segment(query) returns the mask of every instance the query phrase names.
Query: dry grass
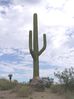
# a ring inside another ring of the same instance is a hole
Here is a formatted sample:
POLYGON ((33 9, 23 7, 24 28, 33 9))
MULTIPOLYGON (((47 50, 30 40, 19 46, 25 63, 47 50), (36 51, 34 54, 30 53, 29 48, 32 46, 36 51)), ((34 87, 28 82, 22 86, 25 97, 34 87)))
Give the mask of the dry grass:
POLYGON ((55 84, 57 85, 52 85, 50 89, 52 93, 53 93, 64 96, 65 98, 66 99, 74 99, 74 91, 72 90, 73 91, 69 90, 65 90, 63 85, 55 84))
POLYGON ((15 88, 15 87, 17 84, 15 81, 11 82, 8 80, 4 79, 0 79, 0 90, 9 90, 15 88))
POLYGON ((20 86, 20 87, 17 91, 18 96, 23 97, 27 97, 32 94, 32 92, 31 88, 27 85, 24 85, 20 86))
MULTIPOLYGON (((4 79, 0 79, 0 99, 43 99, 41 98, 46 99, 74 99, 74 93, 73 93, 69 91, 65 92, 63 88, 63 86, 57 85, 52 85, 49 89, 48 87, 45 91, 41 92, 37 91, 39 92, 37 92, 32 89, 32 87, 27 84, 20 84, 16 82, 11 82, 11 84, 8 80, 4 79)), ((42 87, 37 87, 40 88, 42 87)))

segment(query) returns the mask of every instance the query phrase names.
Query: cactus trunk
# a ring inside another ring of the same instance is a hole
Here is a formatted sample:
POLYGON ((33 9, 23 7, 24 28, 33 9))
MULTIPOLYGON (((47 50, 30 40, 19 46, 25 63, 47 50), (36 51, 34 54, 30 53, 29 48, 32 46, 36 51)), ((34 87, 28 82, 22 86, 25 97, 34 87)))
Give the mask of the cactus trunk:
POLYGON ((33 62, 33 78, 35 78, 39 77, 39 61, 38 57, 34 59, 33 62))
POLYGON ((29 32, 29 48, 31 55, 33 59, 33 78, 35 79, 39 77, 39 57, 45 49, 46 47, 46 36, 44 33, 43 38, 44 44, 43 42, 43 47, 39 52, 38 43, 38 27, 37 14, 35 13, 33 17, 33 34, 31 30, 29 32), (32 38, 32 33, 33 35, 33 39, 32 38), (33 41, 33 45, 32 46, 32 41, 33 41))

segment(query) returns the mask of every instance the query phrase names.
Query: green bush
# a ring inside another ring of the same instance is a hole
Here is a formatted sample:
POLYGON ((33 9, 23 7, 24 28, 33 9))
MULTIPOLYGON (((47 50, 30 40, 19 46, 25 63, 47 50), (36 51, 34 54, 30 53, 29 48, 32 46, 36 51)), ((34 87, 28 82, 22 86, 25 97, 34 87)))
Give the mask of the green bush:
POLYGON ((8 80, 4 79, 0 79, 0 90, 9 90, 15 88, 15 87, 17 83, 13 82, 11 82, 8 80))
POLYGON ((62 72, 58 72, 54 73, 57 78, 59 79, 60 83, 61 84, 62 84, 65 89, 65 91, 70 90, 70 91, 74 91, 74 68, 70 67, 72 68, 67 69, 67 68, 63 71, 62 72))

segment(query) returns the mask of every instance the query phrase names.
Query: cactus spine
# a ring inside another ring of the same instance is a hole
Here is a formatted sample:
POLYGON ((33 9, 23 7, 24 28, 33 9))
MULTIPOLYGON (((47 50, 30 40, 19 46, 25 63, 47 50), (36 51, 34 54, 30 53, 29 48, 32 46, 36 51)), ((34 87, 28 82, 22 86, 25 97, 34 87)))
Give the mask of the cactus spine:
POLYGON ((33 18, 33 32, 32 34, 32 30, 29 31, 29 48, 31 55, 33 59, 33 77, 35 80, 38 76, 39 78, 39 57, 46 48, 46 34, 43 34, 43 47, 39 52, 38 43, 38 26, 37 15, 38 14, 34 13, 33 18), (32 40, 32 36, 33 34, 33 39, 32 40), (33 45, 32 43, 33 41, 33 45))

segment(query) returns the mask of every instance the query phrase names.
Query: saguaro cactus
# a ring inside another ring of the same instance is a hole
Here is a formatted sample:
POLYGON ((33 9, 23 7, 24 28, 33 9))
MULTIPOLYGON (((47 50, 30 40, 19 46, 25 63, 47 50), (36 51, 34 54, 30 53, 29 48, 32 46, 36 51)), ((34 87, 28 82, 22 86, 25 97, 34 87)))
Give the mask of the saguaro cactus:
POLYGON ((35 80, 38 76, 39 78, 39 57, 45 49, 46 47, 46 34, 43 34, 43 47, 39 52, 38 43, 38 26, 37 15, 38 14, 34 13, 33 18, 33 32, 32 34, 32 30, 29 31, 29 48, 31 55, 33 59, 33 77, 35 80), (32 40, 32 36, 33 34, 33 39, 32 40), (32 45, 32 43, 33 43, 33 44, 32 45))
POLYGON ((12 76, 14 75, 10 74, 8 76, 11 83, 12 76))

